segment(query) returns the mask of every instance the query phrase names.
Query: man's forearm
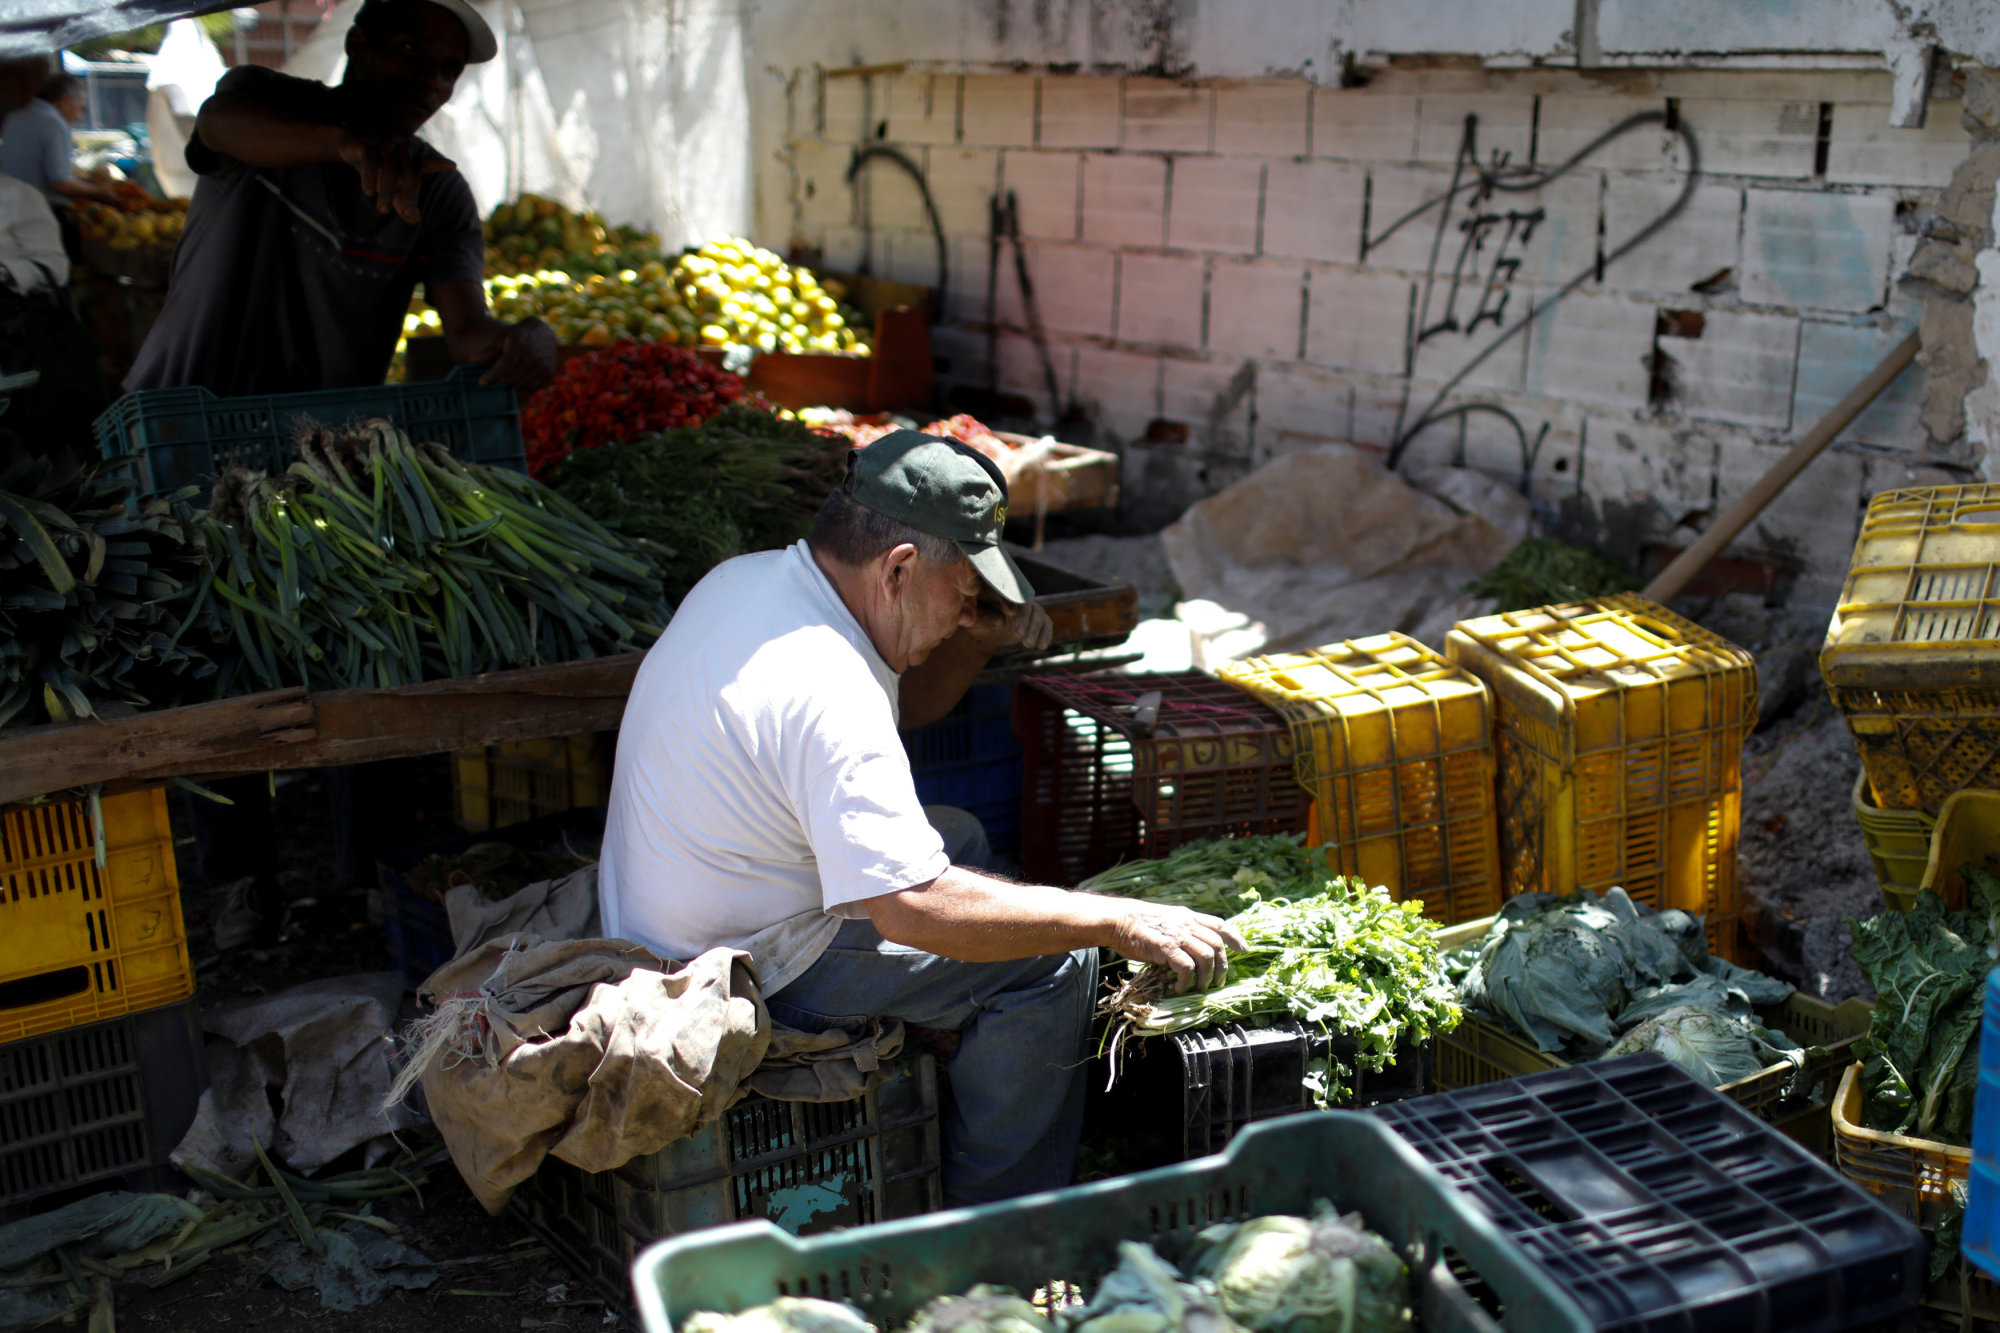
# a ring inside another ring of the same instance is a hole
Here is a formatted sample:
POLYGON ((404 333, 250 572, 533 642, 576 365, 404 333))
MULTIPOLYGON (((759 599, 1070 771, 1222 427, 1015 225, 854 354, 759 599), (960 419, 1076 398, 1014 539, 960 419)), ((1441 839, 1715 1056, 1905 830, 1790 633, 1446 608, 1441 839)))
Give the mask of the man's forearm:
POLYGON ((991 962, 1116 944, 1120 900, 1044 887, 1012 884, 956 866, 928 885, 868 900, 864 903, 883 938, 908 947, 966 962, 991 962))
POLYGON ((354 137, 342 126, 299 119, 235 96, 211 97, 199 114, 195 131, 207 148, 218 154, 253 166, 276 168, 341 162, 354 137))

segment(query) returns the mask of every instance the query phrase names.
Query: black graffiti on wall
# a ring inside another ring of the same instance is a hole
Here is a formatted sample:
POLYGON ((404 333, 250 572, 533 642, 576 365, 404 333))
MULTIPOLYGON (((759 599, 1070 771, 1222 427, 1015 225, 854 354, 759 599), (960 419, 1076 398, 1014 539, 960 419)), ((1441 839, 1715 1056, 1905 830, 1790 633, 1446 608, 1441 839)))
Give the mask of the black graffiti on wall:
POLYGON ((1545 422, 1532 434, 1513 411, 1498 402, 1445 402, 1470 375, 1583 284, 1602 277, 1606 268, 1648 241, 1685 209, 1698 182, 1699 145, 1689 126, 1667 111, 1637 113, 1609 128, 1560 164, 1544 170, 1515 165, 1500 151, 1487 162, 1480 161, 1477 115, 1467 114, 1449 188, 1374 231, 1364 223, 1363 257, 1427 215, 1435 215, 1429 258, 1406 332, 1402 374, 1404 389, 1387 461, 1393 469, 1419 434, 1438 425, 1477 415, 1495 416, 1511 429, 1520 446, 1522 490, 1526 490, 1550 423, 1545 422), (1547 219, 1543 207, 1503 207, 1512 196, 1534 193, 1571 172, 1612 142, 1651 124, 1678 136, 1684 151, 1685 175, 1677 196, 1641 229, 1585 266, 1555 290, 1509 320, 1507 309, 1524 250, 1547 219), (1427 342, 1452 334, 1470 338, 1490 322, 1494 332, 1420 408, 1411 408, 1418 351, 1427 342), (1452 231, 1459 233, 1455 253, 1446 265, 1452 231))

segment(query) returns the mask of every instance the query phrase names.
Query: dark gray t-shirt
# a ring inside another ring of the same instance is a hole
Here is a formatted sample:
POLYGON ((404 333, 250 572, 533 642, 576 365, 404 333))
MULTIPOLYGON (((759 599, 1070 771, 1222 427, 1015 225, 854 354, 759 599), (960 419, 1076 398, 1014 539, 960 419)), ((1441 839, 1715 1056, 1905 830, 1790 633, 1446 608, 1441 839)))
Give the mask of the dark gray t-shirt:
MULTIPOLYGON (((186 150, 188 165, 201 176, 173 262, 167 299, 123 386, 129 391, 196 384, 224 396, 378 385, 387 371, 412 294, 419 282, 479 281, 483 276, 484 244, 478 210, 464 178, 455 170, 423 176, 418 195, 420 222, 410 225, 362 194, 356 170, 342 163, 287 168, 223 167, 196 135, 186 150)), ((339 118, 332 88, 253 65, 235 68, 217 84, 217 92, 244 93, 298 118, 335 123, 339 118)))

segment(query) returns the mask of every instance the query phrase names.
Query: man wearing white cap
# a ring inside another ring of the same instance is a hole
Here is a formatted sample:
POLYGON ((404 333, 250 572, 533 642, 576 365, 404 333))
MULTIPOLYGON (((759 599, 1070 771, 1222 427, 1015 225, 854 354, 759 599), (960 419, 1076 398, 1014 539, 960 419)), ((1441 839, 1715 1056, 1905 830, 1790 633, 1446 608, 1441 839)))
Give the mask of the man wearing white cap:
POLYGON ((167 302, 124 385, 130 390, 198 384, 224 396, 360 386, 382 382, 417 284, 440 315, 448 345, 460 363, 494 363, 485 380, 531 392, 555 372, 555 335, 540 319, 508 325, 488 313, 482 288, 484 244, 477 206, 455 166, 416 134, 445 105, 466 65, 491 60, 498 50, 492 31, 466 0, 368 0, 346 36, 347 70, 336 88, 249 65, 230 71, 201 109, 185 158, 200 179, 176 256, 167 302))

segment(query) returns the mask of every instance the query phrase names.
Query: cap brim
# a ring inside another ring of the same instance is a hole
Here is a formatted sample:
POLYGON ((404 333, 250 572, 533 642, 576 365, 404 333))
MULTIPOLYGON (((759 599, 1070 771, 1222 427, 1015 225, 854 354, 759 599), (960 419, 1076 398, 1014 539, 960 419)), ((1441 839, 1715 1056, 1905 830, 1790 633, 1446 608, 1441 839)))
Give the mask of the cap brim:
POLYGON ((494 59, 498 51, 496 36, 485 20, 467 0, 430 0, 456 16, 465 28, 468 36, 467 64, 485 63, 494 59))
POLYGON ((1020 605, 1032 600, 1035 595, 1031 585, 1002 546, 959 543, 961 548, 985 586, 1010 605, 1020 605))

